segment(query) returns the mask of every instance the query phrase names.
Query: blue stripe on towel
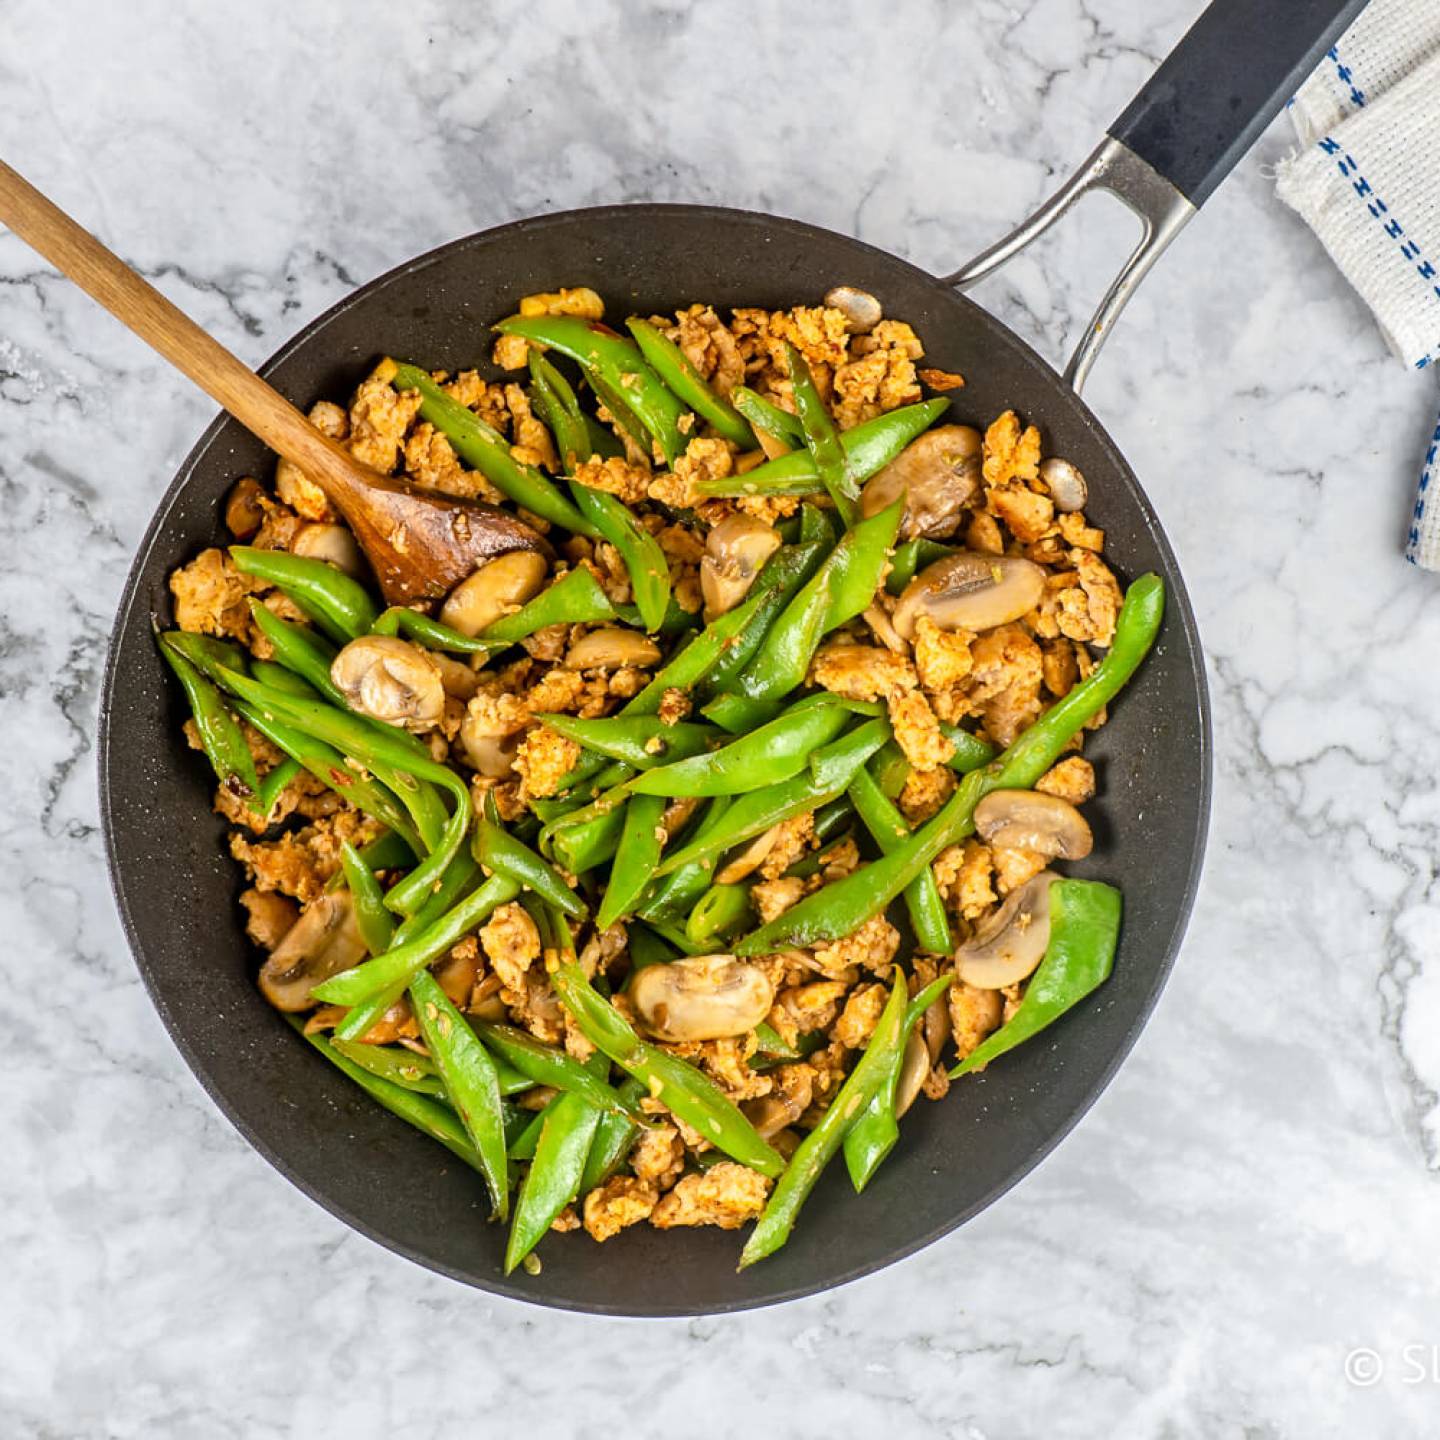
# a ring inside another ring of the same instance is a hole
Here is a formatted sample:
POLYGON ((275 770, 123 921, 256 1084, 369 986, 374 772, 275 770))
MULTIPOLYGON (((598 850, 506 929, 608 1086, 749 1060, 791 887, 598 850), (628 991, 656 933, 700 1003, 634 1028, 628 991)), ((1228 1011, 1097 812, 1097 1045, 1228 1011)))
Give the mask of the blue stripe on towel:
POLYGON ((1413 564, 1418 564, 1418 555, 1421 524, 1425 515, 1431 482, 1440 477, 1440 467, 1436 466, 1440 458, 1440 422, 1437 422, 1424 462, 1417 489, 1417 496, 1407 537, 1405 559, 1413 564))

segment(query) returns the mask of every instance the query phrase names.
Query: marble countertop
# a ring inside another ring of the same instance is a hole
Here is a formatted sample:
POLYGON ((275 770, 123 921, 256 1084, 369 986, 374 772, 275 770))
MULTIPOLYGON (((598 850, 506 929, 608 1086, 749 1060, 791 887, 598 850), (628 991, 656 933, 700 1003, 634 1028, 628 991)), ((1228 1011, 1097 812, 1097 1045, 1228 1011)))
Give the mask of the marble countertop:
MULTIPOLYGON (((1141 475, 1181 556, 1208 651, 1218 749, 1214 825, 1202 893, 1175 977, 1128 1065, 1074 1135, 1004 1201, 920 1256, 840 1291, 757 1314, 669 1323, 587 1320, 495 1300, 419 1270, 345 1229, 271 1170, 222 1120, 182 1063, 142 991, 111 906, 98 827, 93 738, 107 634, 133 546, 212 407, 10 237, 0 235, 0 752, 1 968, 10 998, 0 1022, 0 1432, 7 1437, 329 1437, 517 1430, 531 1435, 895 1433, 917 1438, 1418 1435, 1440 1403, 1440 908, 1434 885, 1440 794, 1426 764, 1440 707, 1440 581, 1403 564, 1399 545, 1434 412, 1434 380, 1404 370, 1268 177, 1290 136, 1275 126, 1144 286, 1099 363, 1088 396, 1141 475)), ((523 5, 68 0, 53 8, 0 3, 0 150, 246 359, 257 362, 356 284, 451 237, 545 209, 640 199, 716 202, 799 215, 948 271, 1023 214, 1083 155, 1198 8, 1197 0, 862 5, 535 0, 523 5)), ((980 296, 1047 354, 1061 356, 1129 241, 1129 219, 1098 200, 980 296)))

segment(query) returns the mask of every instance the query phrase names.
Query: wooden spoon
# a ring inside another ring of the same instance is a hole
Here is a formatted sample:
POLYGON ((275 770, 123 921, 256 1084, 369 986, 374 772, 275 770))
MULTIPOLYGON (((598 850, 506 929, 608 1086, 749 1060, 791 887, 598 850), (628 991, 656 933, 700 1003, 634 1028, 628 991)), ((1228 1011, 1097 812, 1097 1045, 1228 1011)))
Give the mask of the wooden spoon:
POLYGON ((338 443, 316 430, 291 404, 6 164, 0 161, 0 220, 169 362, 195 382, 262 442, 296 465, 320 487, 347 522, 370 561, 389 604, 441 599, 491 557, 517 549, 548 550, 539 533, 498 507, 429 492, 362 466, 338 443))

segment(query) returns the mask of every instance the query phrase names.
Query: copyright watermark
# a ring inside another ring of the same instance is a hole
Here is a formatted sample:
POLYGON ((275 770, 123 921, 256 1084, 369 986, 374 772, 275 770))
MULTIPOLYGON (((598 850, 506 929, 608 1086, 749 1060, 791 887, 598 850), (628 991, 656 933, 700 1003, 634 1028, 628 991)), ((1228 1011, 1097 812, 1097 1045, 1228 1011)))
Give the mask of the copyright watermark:
POLYGON ((1440 1385, 1440 1344, 1411 1343, 1383 1352, 1371 1346, 1358 1346, 1349 1350, 1344 1357, 1343 1370, 1346 1381, 1354 1388, 1369 1388, 1388 1378, 1393 1383, 1408 1385, 1440 1385))

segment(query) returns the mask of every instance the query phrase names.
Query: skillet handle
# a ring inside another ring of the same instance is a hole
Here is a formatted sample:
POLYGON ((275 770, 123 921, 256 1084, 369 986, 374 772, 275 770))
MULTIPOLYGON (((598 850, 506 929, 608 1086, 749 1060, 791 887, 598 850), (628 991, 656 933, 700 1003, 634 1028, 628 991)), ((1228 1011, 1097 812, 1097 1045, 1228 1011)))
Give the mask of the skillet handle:
POLYGON ((1107 190, 1137 215, 1143 225, 1139 242, 1107 290, 1066 367, 1063 378, 1078 392, 1124 305, 1163 251, 1240 159, 1367 0, 1214 0, 1117 120, 1085 163, 1023 223, 945 280, 963 290, 992 273, 1051 226, 1087 191, 1107 190))

